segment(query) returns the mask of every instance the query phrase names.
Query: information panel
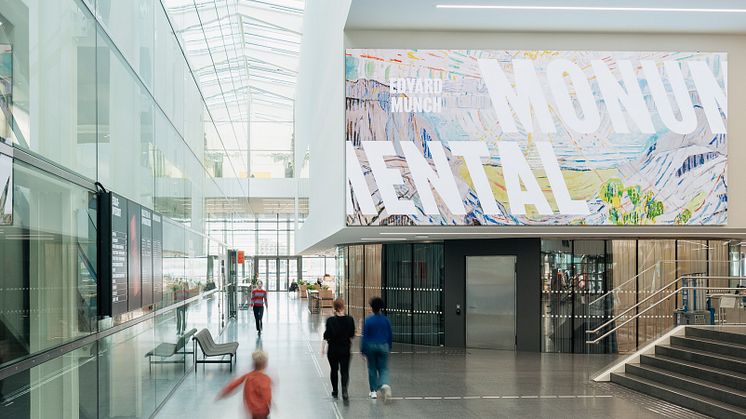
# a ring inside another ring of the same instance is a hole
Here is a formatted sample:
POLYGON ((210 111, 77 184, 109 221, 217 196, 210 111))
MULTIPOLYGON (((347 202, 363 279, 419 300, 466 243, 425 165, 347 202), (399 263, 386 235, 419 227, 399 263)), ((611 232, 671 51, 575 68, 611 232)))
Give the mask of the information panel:
POLYGON ((127 311, 128 307, 127 299, 128 295, 128 250, 128 237, 127 218, 128 204, 127 200, 117 195, 112 193, 110 198, 111 204, 111 213, 110 217, 111 227, 111 289, 112 315, 116 315, 121 314, 127 311))
POLYGON ((161 215, 153 212, 152 219, 152 269, 153 303, 160 303, 163 297, 163 253, 162 249, 163 235, 163 228, 161 215))
POLYGON ((141 274, 142 296, 142 306, 150 306, 153 302, 153 268, 152 229, 152 212, 141 206, 141 253, 141 274))
POLYGON ((99 251, 98 255, 100 278, 98 292, 102 300, 99 314, 103 316, 114 316, 159 303, 163 297, 163 258, 162 254, 163 232, 162 216, 143 206, 129 200, 115 193, 105 192, 99 194, 100 209, 98 213, 100 235, 98 245, 99 251))
POLYGON ((725 53, 681 52, 652 52, 350 49, 346 51, 346 155, 347 225, 725 225, 727 221, 727 57, 725 53))
POLYGON ((140 236, 141 222, 140 205, 132 201, 128 201, 128 288, 129 292, 128 297, 128 311, 136 310, 142 307, 142 286, 141 255, 140 251, 141 247, 140 236))

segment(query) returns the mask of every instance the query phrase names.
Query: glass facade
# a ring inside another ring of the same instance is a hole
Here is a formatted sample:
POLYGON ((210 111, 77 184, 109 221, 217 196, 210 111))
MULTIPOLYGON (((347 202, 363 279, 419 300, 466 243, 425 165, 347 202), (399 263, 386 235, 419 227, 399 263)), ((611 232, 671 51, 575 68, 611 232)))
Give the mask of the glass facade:
POLYGON ((183 39, 184 51, 199 82, 206 101, 207 111, 215 122, 214 128, 207 131, 206 157, 214 168, 216 177, 265 178, 292 178, 298 176, 295 169, 294 121, 295 88, 300 50, 304 0, 229 1, 213 0, 189 2, 178 0, 163 0, 179 38, 183 39))
POLYGON ((0 7, 0 51, 12 89, 6 138, 14 147, 13 224, 0 229, 0 417, 16 418, 77 417, 149 417, 186 374, 191 362, 183 335, 193 328, 209 328, 215 335, 223 328, 224 300, 222 292, 228 244, 233 242, 233 209, 221 186, 246 193, 230 160, 218 169, 205 149, 224 148, 219 130, 181 48, 185 40, 173 31, 173 23, 160 0, 7 0, 0 7), (112 318, 98 317, 97 282, 97 183, 163 215, 163 300, 158 304, 112 318), (161 344, 176 344, 182 348, 170 358, 153 357, 151 352, 161 344), (26 367, 26 360, 46 352, 43 362, 26 367), (222 209, 210 215, 208 208, 222 209))
MULTIPOLYGON (((674 310, 679 306, 677 277, 702 274, 709 277, 709 287, 735 287, 740 283, 746 257, 742 242, 727 240, 695 240, 691 239, 589 240, 542 240, 539 259, 541 288, 539 299, 541 352, 586 353, 630 353, 671 328, 674 310), (596 344, 586 343, 589 337, 586 332, 597 328, 618 315, 621 322, 631 318, 639 312, 639 316, 596 344), (637 309, 631 309, 639 302, 644 302, 637 309), (644 298, 654 296, 646 304, 644 298)), ((443 243, 389 243, 341 246, 337 248, 337 294, 346 299, 349 311, 359 324, 369 314, 368 301, 375 296, 382 296, 386 303, 386 315, 391 320, 395 342, 428 345, 443 345, 445 330, 443 310, 445 253, 443 243)))
POLYGON ((355 245, 338 248, 339 266, 338 294, 346 297, 349 312, 361 327, 363 318, 371 313, 367 301, 376 296, 381 296, 386 303, 385 312, 392 325, 393 338, 395 342, 425 345, 443 345, 444 339, 443 295, 444 271, 444 248, 442 243, 408 243, 404 244, 387 244, 355 245))
POLYGON ((744 257, 740 242, 724 240, 664 239, 636 240, 542 240, 542 294, 541 298, 542 316, 542 352, 600 353, 630 353, 672 327, 672 312, 679 306, 675 292, 678 278, 685 275, 703 275, 716 278, 708 280, 711 287, 735 287, 737 282, 727 277, 740 276, 744 257), (586 331, 595 329, 618 315, 621 322, 637 314, 640 315, 597 344, 588 344, 586 331), (645 298, 652 295, 650 302, 645 304, 645 298), (640 306, 629 312, 639 302, 640 306))

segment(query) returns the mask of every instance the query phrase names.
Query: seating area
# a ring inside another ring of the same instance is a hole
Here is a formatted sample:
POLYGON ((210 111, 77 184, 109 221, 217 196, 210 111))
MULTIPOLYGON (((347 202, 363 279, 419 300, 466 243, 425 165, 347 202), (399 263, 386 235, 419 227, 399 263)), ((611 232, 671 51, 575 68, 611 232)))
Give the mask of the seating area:
POLYGON ((194 365, 196 373, 198 363, 206 364, 207 363, 229 363, 231 373, 236 356, 236 352, 238 347, 238 342, 216 343, 208 329, 203 329, 196 333, 193 338, 194 346, 194 365), (197 348, 198 343, 202 353, 202 359, 198 358, 197 348), (221 359, 207 359, 219 357, 221 359), (224 358, 229 355, 229 360, 224 358))
POLYGON ((175 344, 169 343, 161 343, 145 355, 149 360, 149 370, 152 374, 152 364, 159 364, 185 363, 185 357, 181 357, 177 359, 169 360, 168 359, 178 354, 182 355, 190 354, 194 353, 185 351, 186 345, 190 337, 194 335, 197 331, 197 329, 192 329, 180 336, 175 344), (160 358, 155 360, 154 357, 160 358))

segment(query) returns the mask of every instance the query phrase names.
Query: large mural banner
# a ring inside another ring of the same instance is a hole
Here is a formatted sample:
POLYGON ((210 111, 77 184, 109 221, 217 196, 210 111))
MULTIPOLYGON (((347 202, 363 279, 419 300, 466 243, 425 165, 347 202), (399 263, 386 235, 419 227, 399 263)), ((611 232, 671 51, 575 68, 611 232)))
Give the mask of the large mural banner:
POLYGON ((725 53, 681 52, 517 51, 485 50, 372 50, 350 49, 346 51, 346 158, 347 226, 414 225, 723 225, 727 223, 727 57, 725 53))

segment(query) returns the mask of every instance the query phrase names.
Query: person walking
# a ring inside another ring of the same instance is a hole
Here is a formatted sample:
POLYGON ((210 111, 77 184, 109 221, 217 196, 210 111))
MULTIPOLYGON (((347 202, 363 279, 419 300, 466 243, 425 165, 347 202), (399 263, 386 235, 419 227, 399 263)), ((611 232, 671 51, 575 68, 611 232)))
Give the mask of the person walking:
POLYGON ((267 292, 263 288, 263 283, 259 281, 256 288, 252 290, 251 295, 251 305, 253 309, 255 320, 256 328, 259 335, 261 335, 263 327, 262 319, 265 310, 268 306, 267 301, 267 292))
POLYGON ((252 353, 252 358, 254 366, 254 370, 230 382, 226 387, 222 389, 217 398, 219 400, 224 398, 231 394, 236 388, 243 384, 243 392, 244 404, 247 411, 252 419, 264 419, 268 418, 272 401, 272 381, 264 372, 268 362, 266 353, 260 350, 252 353))
POLYGON ((381 313, 385 305, 383 300, 379 297, 375 297, 370 300, 370 304, 373 314, 369 316, 365 319, 361 341, 361 352, 367 361, 370 395, 370 399, 377 399, 379 391, 386 403, 391 398, 391 388, 389 384, 388 359, 392 343, 392 335, 391 324, 387 317, 381 313))
POLYGON ((334 314, 326 320, 326 325, 323 337, 321 354, 324 355, 325 351, 325 346, 328 345, 328 349, 326 353, 331 369, 330 377, 332 385, 332 397, 336 399, 338 396, 338 371, 341 376, 342 392, 343 401, 348 401, 349 398, 348 393, 349 371, 351 352, 351 340, 355 334, 355 324, 353 318, 345 313, 345 305, 343 299, 338 299, 333 302, 334 314))

